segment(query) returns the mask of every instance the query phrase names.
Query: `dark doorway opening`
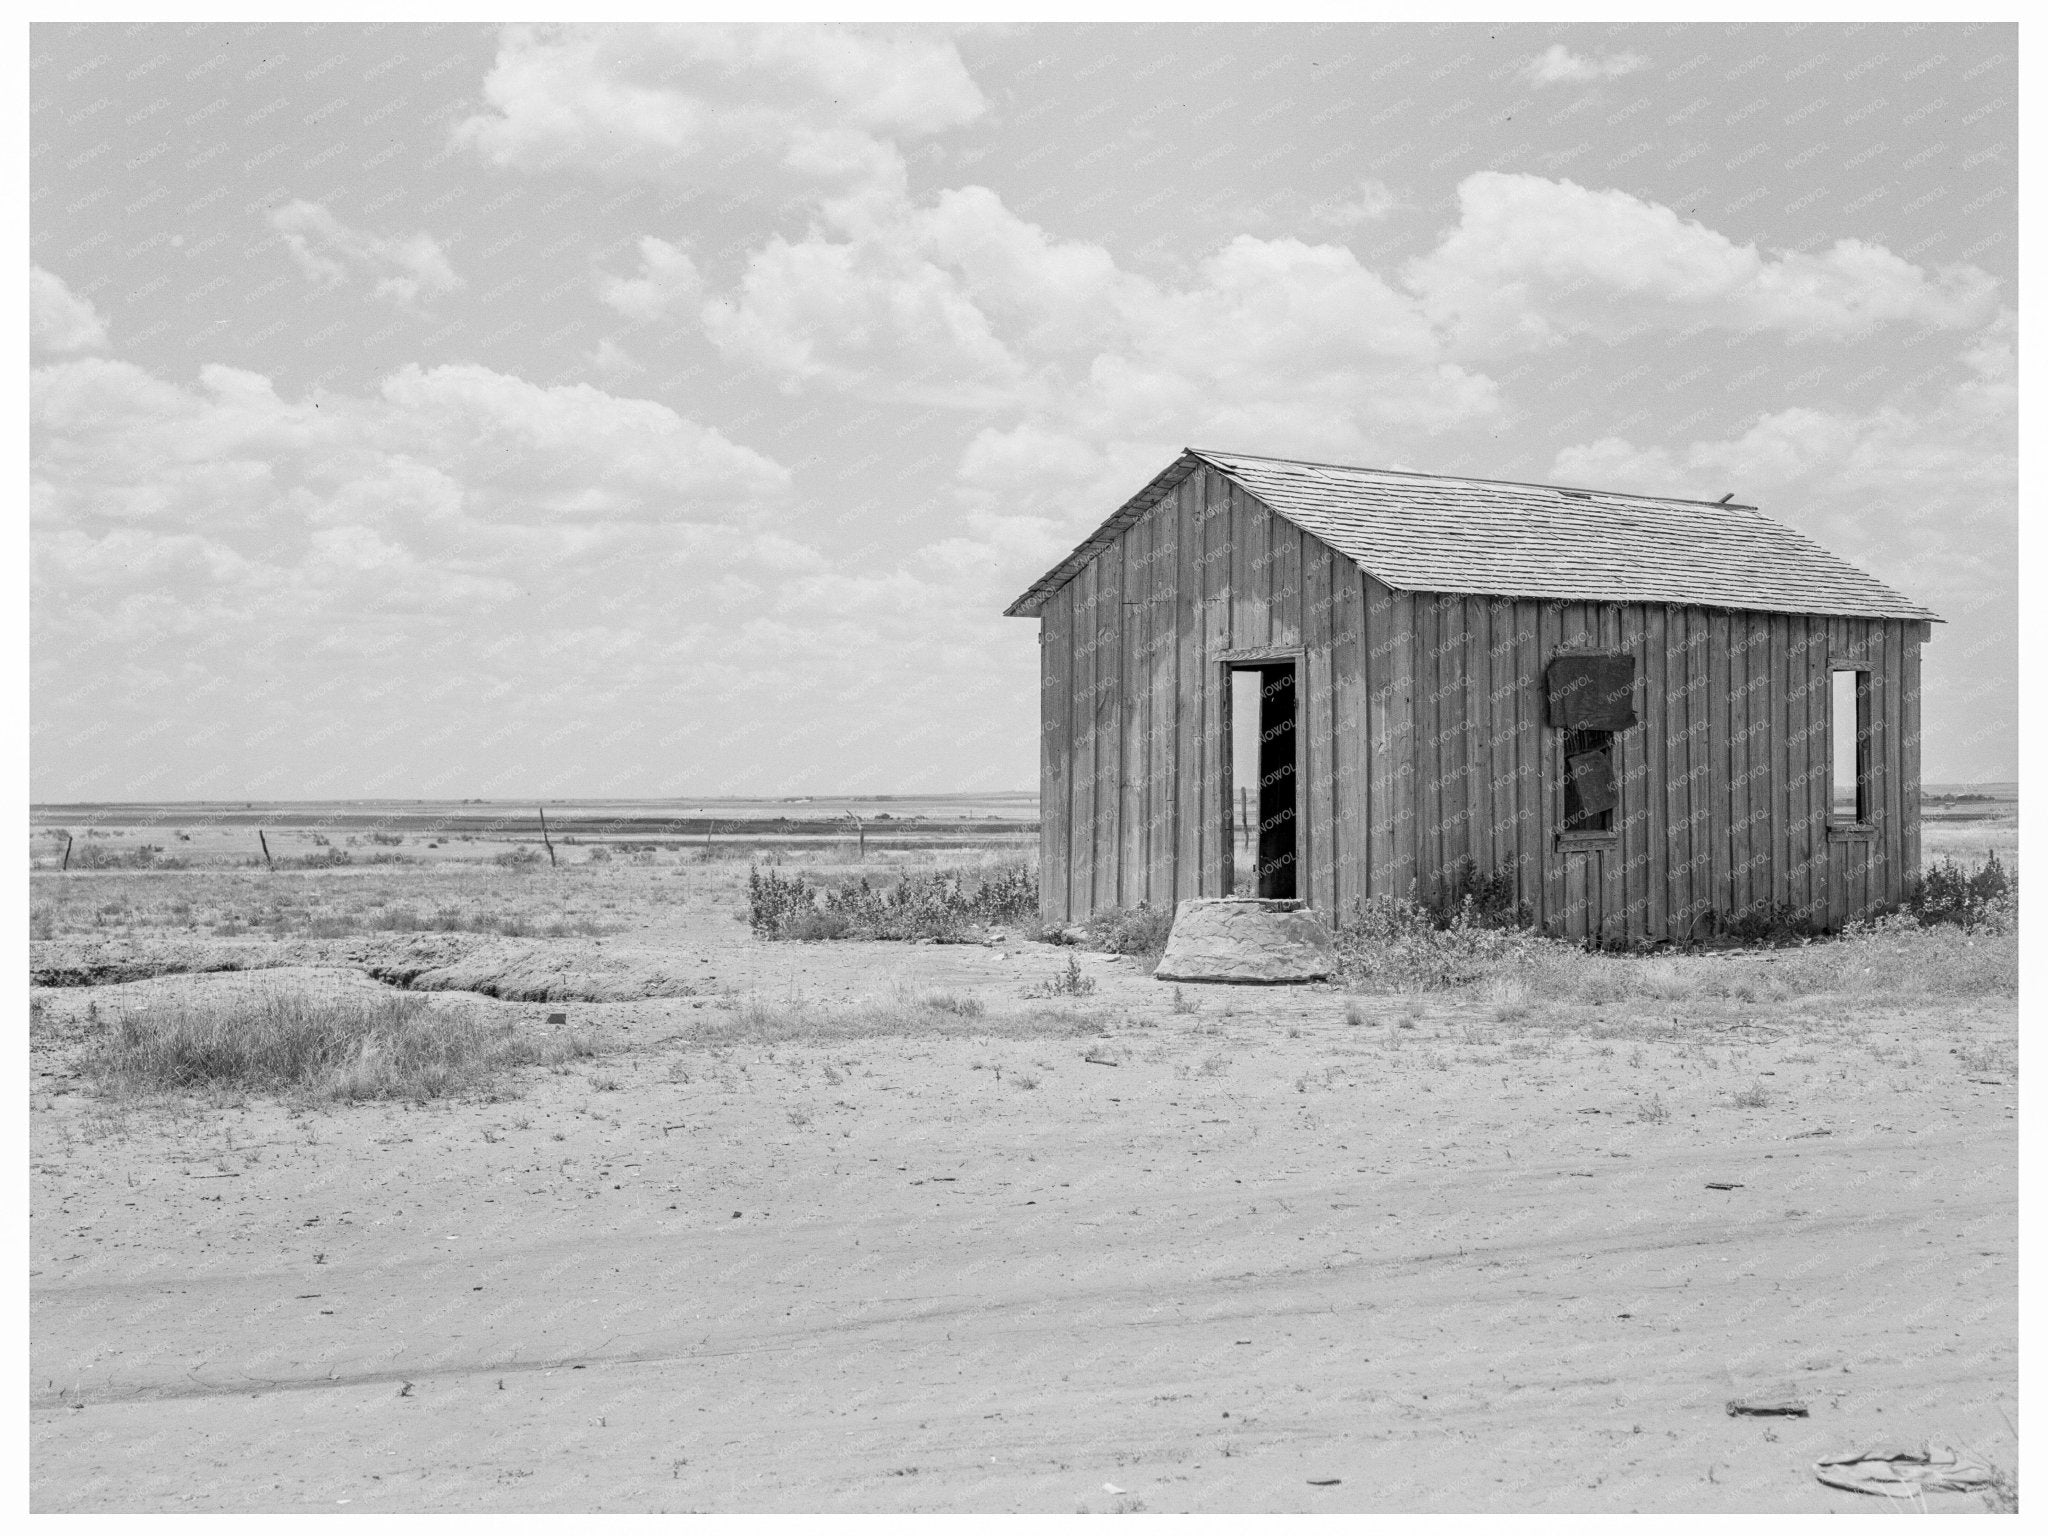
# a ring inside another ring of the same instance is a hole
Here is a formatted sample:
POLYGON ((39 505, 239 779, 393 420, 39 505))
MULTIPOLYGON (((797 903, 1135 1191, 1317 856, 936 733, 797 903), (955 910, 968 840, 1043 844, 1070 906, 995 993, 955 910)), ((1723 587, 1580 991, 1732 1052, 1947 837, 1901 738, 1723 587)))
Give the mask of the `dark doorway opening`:
POLYGON ((1297 816, 1298 696, 1295 662, 1285 660, 1231 668, 1232 774, 1235 788, 1232 890, 1270 898, 1296 898, 1298 889, 1298 820, 1297 816))

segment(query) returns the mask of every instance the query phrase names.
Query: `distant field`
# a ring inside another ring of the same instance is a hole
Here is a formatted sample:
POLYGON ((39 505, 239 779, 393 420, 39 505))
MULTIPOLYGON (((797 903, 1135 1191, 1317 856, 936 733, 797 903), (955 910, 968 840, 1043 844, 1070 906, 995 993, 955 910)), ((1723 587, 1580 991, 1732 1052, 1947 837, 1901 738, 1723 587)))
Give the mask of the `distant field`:
POLYGON ((561 863, 585 861, 594 847, 625 853, 659 850, 725 859, 744 858, 750 849, 801 848, 808 857, 833 847, 877 853, 951 847, 1030 847, 1037 838, 1038 796, 1033 792, 995 794, 774 799, 492 801, 333 801, 32 804, 30 867, 47 868, 61 864, 68 834, 77 868, 81 844, 99 847, 85 867, 111 860, 119 867, 239 867, 272 862, 302 868, 306 862, 359 864, 472 861, 553 843, 561 863))
MULTIPOLYGON (((784 853, 810 860, 866 853, 879 858, 928 850, 987 848, 1027 853, 1037 844, 1039 800, 1033 791, 990 794, 772 799, 492 801, 478 800, 215 802, 35 804, 30 807, 30 868, 53 868, 62 863, 67 833, 73 842, 73 867, 259 868, 264 862, 260 830, 278 867, 470 862, 543 849, 542 814, 561 864, 588 861, 596 848, 623 854, 661 852, 716 861, 784 853), (81 847, 100 850, 81 861, 81 847)), ((2017 784, 1928 784, 1923 795, 1923 858, 1979 863, 1989 854, 2016 865, 2018 852, 2017 784)))
POLYGON ((1949 857, 1966 864, 1977 865, 1994 853, 2006 866, 2018 865, 2018 785, 2012 782, 1969 784, 1931 784, 1924 786, 1922 800, 1922 843, 1923 865, 1949 857))

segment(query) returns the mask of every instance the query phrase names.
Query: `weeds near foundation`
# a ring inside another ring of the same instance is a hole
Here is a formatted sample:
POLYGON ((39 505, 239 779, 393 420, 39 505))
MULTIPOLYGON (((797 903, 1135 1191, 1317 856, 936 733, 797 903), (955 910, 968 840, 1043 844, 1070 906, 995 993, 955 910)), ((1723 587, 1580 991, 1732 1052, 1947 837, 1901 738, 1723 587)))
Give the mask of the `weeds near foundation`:
POLYGON ((747 919, 756 934, 767 939, 823 940, 844 938, 894 940, 927 938, 945 942, 973 941, 995 924, 1035 924, 1038 901, 1037 874, 1026 864, 1008 864, 981 871, 959 868, 904 873, 879 883, 865 874, 855 883, 838 885, 813 883, 801 872, 788 876, 750 865, 747 892, 747 919))
POLYGON ((1132 908, 1112 907, 1096 913, 1075 926, 1082 936, 1080 942, 1087 948, 1156 960, 1163 952, 1173 924, 1173 913, 1142 903, 1132 908))

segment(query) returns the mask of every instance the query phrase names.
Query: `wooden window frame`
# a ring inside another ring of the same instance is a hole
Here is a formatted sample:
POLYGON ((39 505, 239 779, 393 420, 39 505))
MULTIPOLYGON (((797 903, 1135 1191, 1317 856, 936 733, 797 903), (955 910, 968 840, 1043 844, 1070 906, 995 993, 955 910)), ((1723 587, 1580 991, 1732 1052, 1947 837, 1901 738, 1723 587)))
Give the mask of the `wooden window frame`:
POLYGON ((1828 662, 1826 771, 1828 787, 1826 825, 1829 838, 1835 841, 1870 841, 1877 836, 1872 790, 1874 774, 1872 743, 1874 729, 1875 679, 1872 660, 1861 656, 1831 655, 1828 662), (1852 813, 1846 817, 1837 811, 1835 774, 1837 719, 1835 678, 1842 673, 1853 674, 1855 748, 1853 772, 1854 802, 1852 813))
MULTIPOLYGON (((1621 779, 1619 731, 1581 732, 1546 724, 1545 729, 1555 736, 1555 748, 1550 757, 1555 778, 1557 829, 1554 835, 1554 849, 1561 853, 1618 850, 1620 843, 1618 816, 1621 779), (1576 734, 1605 736, 1614 759, 1617 805, 1602 813, 1608 818, 1606 825, 1565 827, 1565 786, 1568 778, 1566 744, 1567 738, 1576 734)), ((1608 646, 1562 645, 1550 651, 1545 658, 1546 674, 1548 661, 1562 657, 1583 656, 1627 657, 1636 654, 1627 648, 1608 646)), ((1641 667, 1637 668, 1638 687, 1644 685, 1641 667)))

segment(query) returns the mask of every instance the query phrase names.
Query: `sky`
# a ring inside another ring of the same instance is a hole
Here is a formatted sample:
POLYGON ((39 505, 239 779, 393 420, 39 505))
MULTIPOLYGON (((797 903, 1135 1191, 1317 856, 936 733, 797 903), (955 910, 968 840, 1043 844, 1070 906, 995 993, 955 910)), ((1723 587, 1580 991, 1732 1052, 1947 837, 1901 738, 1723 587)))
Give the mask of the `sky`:
POLYGON ((507 29, 455 26, 38 25, 31 32, 31 793, 35 800, 774 795, 1015 790, 1037 782, 1037 626, 1001 610, 1179 453, 1193 447, 1758 504, 1942 615, 1925 654, 1924 777, 1933 782, 2017 777, 2016 36, 2011 25, 1308 25, 507 29))

